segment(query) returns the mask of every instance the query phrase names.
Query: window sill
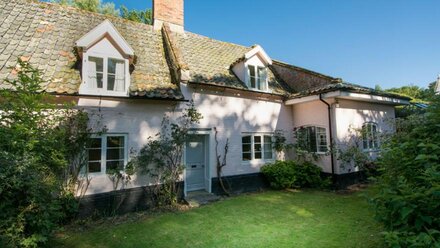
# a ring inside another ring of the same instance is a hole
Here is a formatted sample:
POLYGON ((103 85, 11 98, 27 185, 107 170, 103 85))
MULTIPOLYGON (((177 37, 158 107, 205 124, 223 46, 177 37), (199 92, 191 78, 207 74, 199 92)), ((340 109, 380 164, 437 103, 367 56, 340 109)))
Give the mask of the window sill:
POLYGON ((248 86, 248 89, 255 92, 264 93, 272 93, 272 91, 270 90, 261 90, 254 88, 252 88, 248 86))
POLYGON ((129 96, 128 92, 97 92, 83 91, 79 91, 79 94, 82 95, 99 96, 119 97, 129 97, 129 96))
POLYGON ((276 161, 275 159, 252 159, 254 160, 241 161, 241 165, 250 165, 254 164, 258 165, 262 164, 261 165, 268 163, 272 163, 276 161))

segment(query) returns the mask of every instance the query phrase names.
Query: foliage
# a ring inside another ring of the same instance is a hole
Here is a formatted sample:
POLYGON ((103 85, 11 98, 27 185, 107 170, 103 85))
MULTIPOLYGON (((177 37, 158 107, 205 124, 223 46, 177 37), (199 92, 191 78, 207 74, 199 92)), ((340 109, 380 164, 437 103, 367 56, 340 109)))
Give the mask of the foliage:
POLYGON ((13 247, 34 247, 46 242, 48 237, 57 225, 76 210, 77 205, 72 192, 66 189, 66 178, 72 179, 68 164, 74 159, 71 155, 83 137, 83 121, 87 119, 83 114, 72 110, 67 105, 60 109, 57 105, 49 103, 53 98, 41 90, 40 86, 43 82, 39 71, 33 68, 26 62, 18 60, 18 64, 13 70, 17 72, 15 80, 6 80, 4 84, 13 89, 0 89, 0 154, 0 246, 13 247), (78 129, 71 129, 74 125, 78 125, 78 129))
POLYGON ((414 85, 408 85, 396 88, 392 88, 384 90, 386 92, 394 93, 412 98, 414 100, 412 101, 421 102, 429 102, 435 95, 434 86, 435 88, 435 83, 431 83, 428 87, 429 88, 424 88, 414 85))
POLYGON ((84 10, 113 16, 117 16, 121 15, 119 9, 116 9, 115 4, 112 2, 104 2, 104 3, 100 0, 51 0, 51 2, 74 7, 84 10))
POLYGON ((354 169, 358 169, 367 173, 367 175, 370 175, 376 171, 374 160, 362 149, 362 138, 366 130, 362 130, 362 128, 356 128, 350 127, 348 131, 348 135, 346 140, 338 146, 338 155, 337 159, 341 162, 341 168, 350 170, 354 169))
MULTIPOLYGON (((294 131, 295 143, 291 145, 290 145, 293 149, 295 153, 296 157, 297 160, 301 162, 312 162, 317 161, 320 157, 320 155, 328 155, 326 154, 320 154, 315 151, 314 150, 318 149, 315 147, 313 148, 312 142, 313 141, 309 140, 309 135, 306 129, 306 127, 298 127, 300 128, 295 128, 294 131)), ((331 152, 331 149, 327 149, 328 152, 331 152)))
POLYGON ((155 185, 157 185, 155 192, 158 198, 156 200, 158 204, 168 205, 169 204, 174 204, 178 201, 179 185, 180 177, 183 171, 182 159, 184 150, 185 142, 187 141, 189 133, 191 127, 202 119, 202 115, 195 109, 193 102, 190 102, 187 107, 183 111, 181 116, 174 122, 166 115, 162 122, 161 131, 157 133, 155 138, 149 137, 146 144, 132 160, 130 164, 139 171, 146 174, 151 178, 156 179, 155 185))
POLYGON ((143 11, 141 10, 128 10, 127 7, 126 7, 122 5, 121 8, 121 17, 125 19, 133 21, 142 23, 149 24, 151 25, 153 22, 152 14, 152 10, 151 9, 147 9, 143 11))
POLYGON ((294 161, 277 161, 272 164, 267 164, 262 167, 261 171, 265 176, 268 180, 272 188, 277 189, 281 189, 303 187, 321 187, 326 186, 327 182, 324 181, 321 177, 321 168, 309 162, 298 163, 294 161))
POLYGON ((440 247, 440 136, 440 100, 437 96, 433 101, 426 114, 411 117, 397 122, 397 133, 383 144, 383 152, 379 162, 382 174, 378 179, 376 194, 371 198, 376 208, 377 217, 385 226, 389 230, 385 236, 387 242, 390 247, 440 247))
POLYGON ((275 130, 273 138, 274 138, 273 145, 274 150, 278 152, 286 151, 292 148, 293 148, 293 144, 291 144, 287 143, 287 139, 284 134, 283 130, 275 130))
POLYGON ((114 3, 108 1, 104 2, 100 0, 51 0, 51 2, 57 3, 62 5, 75 7, 84 10, 92 12, 99 13, 106 15, 115 16, 119 16, 125 19, 137 22, 148 24, 152 24, 152 9, 138 10, 129 10, 125 5, 121 5, 120 9, 117 9, 114 3))
POLYGON ((271 187, 275 189, 285 189, 294 187, 296 180, 297 180, 296 176, 295 167, 294 169, 295 164, 293 162, 283 161, 277 161, 272 164, 267 164, 262 167, 261 171, 269 181, 271 187))

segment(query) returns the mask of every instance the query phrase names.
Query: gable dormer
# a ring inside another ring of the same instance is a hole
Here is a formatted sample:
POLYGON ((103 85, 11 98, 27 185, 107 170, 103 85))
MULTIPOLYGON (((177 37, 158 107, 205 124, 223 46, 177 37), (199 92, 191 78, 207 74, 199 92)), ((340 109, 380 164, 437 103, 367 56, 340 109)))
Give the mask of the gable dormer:
POLYGON ((245 83, 249 89, 257 91, 269 92, 268 83, 268 68, 272 63, 271 59, 263 49, 261 46, 257 45, 244 55, 244 56, 239 62, 232 66, 233 71, 241 81, 245 83))
POLYGON ((79 94, 88 95, 113 96, 128 96, 130 83, 129 64, 134 57, 134 51, 109 20, 106 20, 92 30, 77 41, 76 45, 82 58, 82 82, 79 90, 79 94))

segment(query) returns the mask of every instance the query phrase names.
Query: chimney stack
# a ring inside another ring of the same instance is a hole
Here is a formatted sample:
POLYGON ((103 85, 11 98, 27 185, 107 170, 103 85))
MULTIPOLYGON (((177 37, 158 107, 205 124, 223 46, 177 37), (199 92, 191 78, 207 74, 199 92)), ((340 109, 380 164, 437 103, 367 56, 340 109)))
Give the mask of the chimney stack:
POLYGON ((153 0, 153 26, 155 30, 160 30, 165 22, 166 23, 169 24, 171 31, 176 32, 184 32, 184 0, 153 0))

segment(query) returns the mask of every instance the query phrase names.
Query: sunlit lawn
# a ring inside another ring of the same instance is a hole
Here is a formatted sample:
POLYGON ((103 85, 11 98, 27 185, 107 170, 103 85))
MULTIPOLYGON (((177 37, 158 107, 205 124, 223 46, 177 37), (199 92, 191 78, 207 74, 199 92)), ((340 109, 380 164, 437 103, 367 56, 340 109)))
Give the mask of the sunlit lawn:
POLYGON ((330 192, 308 191, 300 192, 288 192, 272 191, 235 197, 195 209, 189 211, 158 214, 139 221, 111 226, 110 224, 98 226, 90 230, 78 232, 65 231, 60 239, 54 242, 54 246, 77 247, 278 247, 381 247, 381 241, 380 234, 381 228, 375 221, 369 205, 360 193, 348 195, 342 195, 330 192))

